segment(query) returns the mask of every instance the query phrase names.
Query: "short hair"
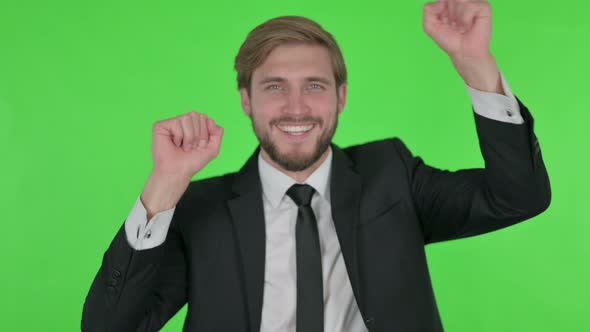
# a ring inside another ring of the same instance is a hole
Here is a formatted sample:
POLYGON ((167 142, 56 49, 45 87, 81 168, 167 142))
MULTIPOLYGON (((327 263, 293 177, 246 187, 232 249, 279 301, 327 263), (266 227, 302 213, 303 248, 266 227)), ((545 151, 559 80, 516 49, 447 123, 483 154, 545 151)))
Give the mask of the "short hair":
POLYGON ((344 61, 340 48, 331 34, 325 30, 316 22, 301 16, 282 16, 271 19, 259 25, 250 32, 241 46, 235 59, 234 68, 237 72, 237 77, 238 89, 245 88, 250 96, 252 73, 266 60, 271 52, 278 46, 290 43, 305 43, 313 45, 321 45, 327 48, 331 56, 331 60, 337 92, 341 84, 346 83, 347 79, 346 67, 344 61))

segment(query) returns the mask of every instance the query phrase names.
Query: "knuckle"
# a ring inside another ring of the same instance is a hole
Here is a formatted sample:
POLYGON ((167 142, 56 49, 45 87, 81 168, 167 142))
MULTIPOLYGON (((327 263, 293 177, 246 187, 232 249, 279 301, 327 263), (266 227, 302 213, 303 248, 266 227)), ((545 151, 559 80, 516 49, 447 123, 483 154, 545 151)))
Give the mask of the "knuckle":
POLYGON ((182 129, 182 121, 179 117, 174 123, 174 125, 175 129, 181 131, 182 129))
POLYGON ((154 122, 152 126, 152 130, 164 129, 168 128, 167 127, 168 122, 165 120, 160 120, 155 122, 154 122))

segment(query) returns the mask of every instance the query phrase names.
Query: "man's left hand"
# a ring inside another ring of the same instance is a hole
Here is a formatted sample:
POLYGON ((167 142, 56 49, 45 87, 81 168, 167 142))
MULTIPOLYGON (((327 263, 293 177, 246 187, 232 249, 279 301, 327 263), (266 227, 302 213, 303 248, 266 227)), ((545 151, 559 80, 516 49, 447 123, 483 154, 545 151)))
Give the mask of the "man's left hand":
POLYGON ((499 93, 503 93, 501 85, 499 71, 494 58, 490 51, 490 44, 492 29, 491 6, 487 1, 479 0, 439 0, 424 4, 423 23, 423 29, 433 40, 438 46, 448 54, 457 70, 466 83, 473 88, 484 91, 499 93))

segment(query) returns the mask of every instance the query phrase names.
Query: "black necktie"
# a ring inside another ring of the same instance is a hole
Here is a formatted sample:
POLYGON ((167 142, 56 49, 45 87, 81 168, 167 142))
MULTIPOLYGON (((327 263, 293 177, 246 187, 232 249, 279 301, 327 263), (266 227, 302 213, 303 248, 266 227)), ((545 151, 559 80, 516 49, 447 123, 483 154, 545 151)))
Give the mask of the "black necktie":
POLYGON ((317 223, 312 209, 310 205, 314 189, 308 185, 295 184, 287 191, 287 195, 298 205, 298 212, 296 226, 297 301, 296 310, 296 328, 297 332, 319 332, 323 331, 324 321, 323 292, 321 254, 317 223))

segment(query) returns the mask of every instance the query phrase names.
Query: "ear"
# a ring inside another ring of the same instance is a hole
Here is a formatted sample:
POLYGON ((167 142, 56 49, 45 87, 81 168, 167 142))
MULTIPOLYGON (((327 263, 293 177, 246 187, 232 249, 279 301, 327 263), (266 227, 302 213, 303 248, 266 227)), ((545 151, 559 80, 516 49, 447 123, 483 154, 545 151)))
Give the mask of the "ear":
POLYGON ((240 88, 240 93, 241 105, 243 112, 248 116, 252 115, 251 114, 251 105, 250 98, 249 96, 246 88, 240 88))
POLYGON ((337 100, 338 106, 338 112, 339 114, 343 112, 346 103, 347 93, 347 85, 346 83, 342 83, 338 89, 338 102, 337 100))

